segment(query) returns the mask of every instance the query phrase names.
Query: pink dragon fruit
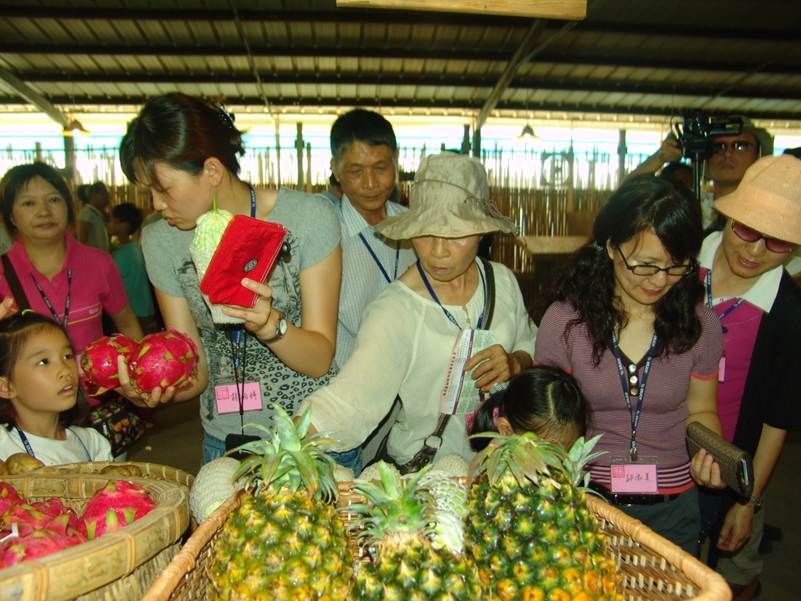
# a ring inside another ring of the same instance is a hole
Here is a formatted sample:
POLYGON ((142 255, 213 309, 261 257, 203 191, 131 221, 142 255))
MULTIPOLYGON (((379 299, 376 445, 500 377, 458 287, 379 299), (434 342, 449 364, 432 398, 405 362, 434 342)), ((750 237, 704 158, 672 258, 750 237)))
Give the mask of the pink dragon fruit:
POLYGON ((113 532, 148 514, 156 505, 143 487, 126 481, 119 480, 111 482, 95 494, 86 505, 79 524, 79 531, 90 540, 97 538, 108 532, 113 532))
POLYGON ((25 560, 33 559, 54 553, 75 545, 80 544, 86 540, 79 536, 71 535, 66 536, 47 530, 38 530, 23 536, 12 538, 0 544, 0 568, 9 567, 25 560))
POLYGON ((104 336, 88 345, 81 356, 80 365, 83 378, 89 383, 92 394, 98 395, 119 386, 117 359, 119 355, 124 356, 127 363, 136 352, 138 347, 136 342, 121 334, 115 334, 111 336, 104 336))
POLYGON ((23 503, 23 504, 14 505, 5 512, 0 519, 4 529, 10 529, 12 523, 16 523, 21 537, 34 531, 44 529, 51 520, 53 516, 44 513, 32 505, 23 503))
POLYGON ((14 487, 10 484, 6 482, 0 482, 0 499, 7 500, 13 504, 22 504, 26 502, 25 500, 14 487))
POLYGON ((140 344, 138 352, 128 365, 133 384, 141 391, 147 393, 158 387, 179 386, 184 383, 192 376, 196 369, 198 360, 198 350, 192 339, 184 334, 173 329, 157 333, 146 336, 140 344))

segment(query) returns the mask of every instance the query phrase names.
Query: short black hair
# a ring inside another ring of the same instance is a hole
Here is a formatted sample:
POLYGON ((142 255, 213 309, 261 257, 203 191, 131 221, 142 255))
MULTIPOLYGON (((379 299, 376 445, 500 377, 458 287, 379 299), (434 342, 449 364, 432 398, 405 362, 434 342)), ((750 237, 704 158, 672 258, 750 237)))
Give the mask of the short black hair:
POLYGON ((363 109, 354 109, 341 116, 334 122, 330 134, 330 145, 332 156, 335 161, 339 160, 353 141, 360 141, 372 146, 387 145, 395 156, 398 152, 397 140, 392 126, 387 119, 376 112, 363 109))
POLYGON ((74 212, 72 196, 69 187, 63 178, 55 168, 42 162, 36 162, 14 166, 8 170, 0 182, 1 207, 4 222, 10 236, 14 236, 17 230, 12 219, 14 203, 18 193, 35 177, 40 177, 52 185, 62 197, 66 203, 68 224, 74 224, 74 212))
POLYGON ((112 207, 111 214, 117 221, 128 224, 129 228, 128 234, 131 235, 138 231, 143 221, 143 214, 141 210, 132 203, 123 203, 112 207))

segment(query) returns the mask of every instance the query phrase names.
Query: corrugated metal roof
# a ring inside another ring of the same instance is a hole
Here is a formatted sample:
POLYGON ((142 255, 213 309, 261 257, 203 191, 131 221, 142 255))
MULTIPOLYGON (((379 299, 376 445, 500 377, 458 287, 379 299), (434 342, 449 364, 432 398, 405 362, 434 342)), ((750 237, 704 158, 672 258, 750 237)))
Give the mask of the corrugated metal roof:
MULTIPOLYGON (((154 95, 174 90, 222 97, 236 105, 289 104, 294 106, 337 105, 440 107, 478 111, 484 105, 530 29, 532 20, 487 16, 336 9, 333 0, 158 0, 22 0, 0 2, 0 65, 56 105, 135 105, 154 95)), ((546 21, 529 48, 530 59, 521 62, 497 104, 498 109, 673 114, 688 109, 746 113, 759 117, 801 120, 801 2, 758 0, 589 0, 588 19, 567 30, 562 22, 546 21)), ((18 89, 0 82, 0 105, 22 102, 18 89)))

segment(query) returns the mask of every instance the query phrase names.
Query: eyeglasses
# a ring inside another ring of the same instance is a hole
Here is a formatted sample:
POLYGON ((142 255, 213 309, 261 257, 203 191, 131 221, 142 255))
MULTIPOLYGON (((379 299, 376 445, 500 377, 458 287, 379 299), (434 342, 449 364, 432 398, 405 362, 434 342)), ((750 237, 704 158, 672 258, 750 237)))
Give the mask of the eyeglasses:
POLYGON ((669 266, 665 268, 650 264, 643 264, 631 265, 628 263, 619 246, 616 248, 626 268, 631 271, 634 275, 641 276, 653 276, 660 272, 664 272, 669 276, 677 277, 684 276, 691 272, 694 267, 693 261, 687 264, 677 264, 669 266))
POLYGON ((738 140, 730 142, 714 142, 711 147, 712 151, 712 154, 724 154, 728 148, 733 153, 742 153, 755 146, 755 144, 751 142, 743 140, 738 140))
POLYGON ((765 236, 759 232, 736 221, 732 220, 731 225, 733 232, 742 240, 749 243, 756 242, 762 238, 765 242, 765 246, 769 251, 782 254, 788 253, 794 249, 796 245, 776 238, 765 236))

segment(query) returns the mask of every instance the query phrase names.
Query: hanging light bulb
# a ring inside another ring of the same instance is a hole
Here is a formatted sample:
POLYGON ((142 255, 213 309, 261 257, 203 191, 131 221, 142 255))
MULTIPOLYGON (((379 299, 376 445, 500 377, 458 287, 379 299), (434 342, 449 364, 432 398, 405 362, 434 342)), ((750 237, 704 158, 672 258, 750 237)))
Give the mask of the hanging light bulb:
POLYGON ((539 138, 534 131, 530 124, 527 123, 523 128, 520 134, 519 133, 518 139, 524 139, 535 140, 539 139, 539 138))

